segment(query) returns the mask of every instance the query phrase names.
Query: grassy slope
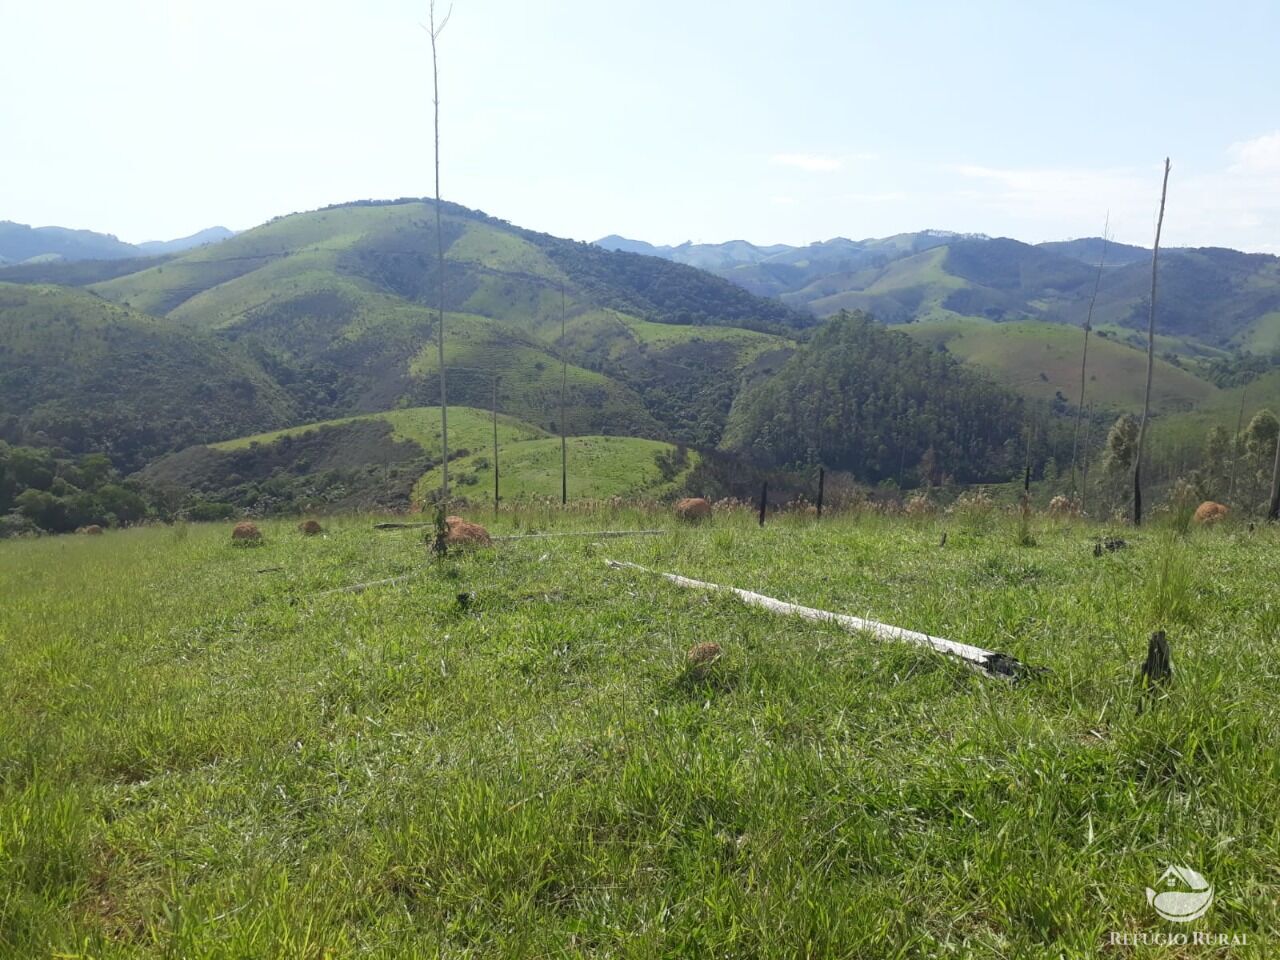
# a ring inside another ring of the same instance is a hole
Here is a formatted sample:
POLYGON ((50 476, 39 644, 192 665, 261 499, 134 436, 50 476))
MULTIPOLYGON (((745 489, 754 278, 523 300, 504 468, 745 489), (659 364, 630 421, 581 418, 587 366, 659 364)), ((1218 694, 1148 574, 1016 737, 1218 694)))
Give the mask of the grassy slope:
MULTIPOLYGON (((674 451, 673 445, 657 441, 626 437, 578 436, 567 439, 568 495, 573 499, 621 496, 661 496, 673 490, 685 472, 696 464, 696 454, 689 453, 689 467, 671 482, 663 482, 655 457, 674 451)), ((559 498, 561 491, 561 441, 557 438, 548 438, 499 446, 500 493, 504 500, 537 497, 559 498)), ((458 484, 458 493, 481 502, 493 493, 492 447, 475 446, 475 454, 451 464, 451 476, 458 484)), ((417 486, 416 498, 420 500, 441 484, 440 471, 436 468, 424 476, 417 486)))
MULTIPOLYGON (((672 444, 638 438, 603 436, 578 436, 569 438, 569 494, 575 498, 605 498, 615 496, 660 496, 671 491, 686 471, 696 464, 696 454, 690 453, 689 464, 674 481, 663 481, 655 457, 675 450, 672 444)), ((521 420, 499 415, 499 448, 502 494, 505 499, 559 496, 561 483, 560 440, 521 420)), ((471 454, 452 462, 450 472, 459 494, 481 501, 491 495, 493 426, 490 411, 451 406, 449 413, 451 450, 469 450, 471 454)), ((286 436, 296 438, 314 429, 364 421, 386 421, 392 425, 392 439, 414 441, 425 455, 437 458, 441 453, 439 407, 424 407, 334 420, 244 437, 210 445, 215 451, 245 451, 254 445, 268 446, 286 436)), ((439 468, 426 473, 416 485, 415 499, 421 499, 441 484, 439 468)), ((163 474, 164 463, 155 468, 163 474)))
POLYGON ((1272 311, 1263 315, 1251 324, 1239 339, 1240 345, 1249 352, 1267 355, 1280 351, 1280 311, 1272 311))
MULTIPOLYGON (((1217 391, 1203 406, 1191 411, 1161 418, 1155 422, 1152 438, 1153 444, 1167 449, 1192 452, 1202 450, 1208 433, 1215 426, 1223 426, 1234 435, 1243 410, 1242 426, 1246 427, 1254 415, 1265 408, 1280 416, 1280 369, 1266 373, 1245 386, 1217 391)), ((1196 457, 1188 455, 1183 460, 1194 462, 1196 457)))
MULTIPOLYGON (((577 245, 525 232, 451 208, 446 212, 449 364, 457 402, 479 406, 489 401, 494 374, 504 381, 503 409, 524 419, 558 427, 561 290, 570 322, 569 431, 677 437, 713 443, 728 402, 704 404, 698 391, 711 379, 731 394, 741 372, 763 349, 763 335, 733 327, 652 323, 645 319, 651 307, 670 319, 684 299, 716 293, 684 267, 662 263, 657 276, 632 260, 597 262, 602 252, 592 249, 586 261, 577 245), (688 345, 707 341, 718 345, 714 358, 688 345), (631 346, 643 339, 646 355, 638 360, 631 346), (712 411, 706 419, 691 414, 706 406, 712 411)), ((434 261, 425 254, 434 244, 427 204, 340 207, 287 217, 152 269, 94 286, 100 294, 253 344, 286 366, 306 368, 308 377, 335 367, 349 375, 337 383, 333 413, 376 411, 404 401, 417 405, 438 400, 434 364, 434 261)), ((704 278, 731 293, 724 309, 742 312, 744 293, 720 280, 704 278)))
POLYGON ((887 316, 905 310, 908 314, 922 319, 955 316, 941 306, 948 294, 971 286, 970 282, 946 272, 947 248, 940 247, 894 261, 885 266, 820 277, 803 289, 783 296, 786 302, 805 305, 820 316, 828 316, 842 310, 865 310, 887 316))
POLYGON ((34 418, 38 425, 66 420, 89 431, 88 446, 105 445, 137 434, 136 443, 149 448, 216 437, 220 431, 288 422, 294 411, 289 397, 239 348, 213 342, 210 338, 72 288, 0 283, 0 411, 34 418))
MULTIPOLYGON (((364 420, 381 420, 392 424, 394 439, 410 440, 418 444, 425 453, 438 456, 442 450, 440 414, 439 407, 422 407, 327 421, 230 440, 210 445, 217 450, 243 450, 254 444, 267 444, 286 436, 296 436, 316 428, 364 420)), ((449 407, 450 447, 479 449, 492 441, 493 426, 490 412, 464 407, 449 407)), ((545 433, 536 427, 505 415, 499 415, 499 438, 501 443, 512 443, 545 437, 545 433)))
MULTIPOLYGON (((900 956, 1112 956, 1107 931, 1167 932, 1142 895, 1169 863, 1188 863, 1219 891, 1203 929, 1247 934, 1254 946, 1231 955, 1264 957, 1280 921, 1273 852, 1280 846, 1280 763, 1272 641, 1280 616, 1265 580, 1277 536, 1222 529, 1164 546, 1158 531, 1125 532, 1132 549, 1093 560, 1090 527, 1037 527, 1038 548, 1014 548, 1011 529, 949 524, 945 551, 935 522, 789 520, 759 528, 746 515, 601 548, 588 538, 519 542, 433 566, 418 537, 375 534, 363 518, 332 524, 326 539, 302 540, 289 524, 266 524, 266 547, 233 550, 225 525, 0 544, 0 839, 0 951, 7 956, 438 956, 881 956, 888 945, 900 956), (1035 682, 1011 688, 909 647, 885 645, 602 566, 607 555, 994 647, 1051 670, 1035 682), (1178 674, 1166 699, 1140 712, 1133 680, 1150 629, 1169 628, 1178 674), (681 682, 685 650, 707 640, 725 648, 713 683, 681 682), (317 595, 324 589, 411 572, 408 583, 363 594, 317 595), (460 591, 476 592, 470 613, 457 608, 460 591)), ((494 532, 669 524, 655 516, 562 514, 503 514, 494 532)))
MULTIPOLYGON (((1058 391, 1073 402, 1078 397, 1081 331, 1070 326, 1040 323, 995 323, 974 319, 909 324, 899 328, 924 343, 943 343, 955 357, 988 369, 996 379, 1031 397, 1051 400, 1058 391)), ((1090 343, 1088 397, 1098 404, 1124 410, 1141 409, 1146 367, 1146 354, 1105 338, 1093 337, 1090 343)), ((1205 403, 1220 393, 1213 385, 1162 360, 1157 360, 1152 399, 1154 410, 1174 411, 1205 403)))

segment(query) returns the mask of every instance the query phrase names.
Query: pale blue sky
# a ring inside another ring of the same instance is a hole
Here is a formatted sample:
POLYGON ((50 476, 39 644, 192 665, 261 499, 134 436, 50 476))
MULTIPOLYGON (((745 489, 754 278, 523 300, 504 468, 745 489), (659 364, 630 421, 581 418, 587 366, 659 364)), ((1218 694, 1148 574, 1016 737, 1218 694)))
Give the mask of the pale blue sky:
MULTIPOLYGON (((1222 245, 1280 253, 1280 3, 776 2, 454 0, 453 18, 441 39, 444 196, 531 228, 586 240, 613 232, 657 242, 748 240, 799 243, 841 235, 857 238, 934 227, 1038 240, 1097 234, 1108 211, 1118 239, 1149 245, 1163 156, 1174 158, 1165 236, 1170 244, 1222 245)), ((93 228, 136 241, 180 235, 217 223, 243 229, 280 214, 346 200, 431 193, 430 76, 424 0, 93 0, 0 0, 0 219, 93 228)))

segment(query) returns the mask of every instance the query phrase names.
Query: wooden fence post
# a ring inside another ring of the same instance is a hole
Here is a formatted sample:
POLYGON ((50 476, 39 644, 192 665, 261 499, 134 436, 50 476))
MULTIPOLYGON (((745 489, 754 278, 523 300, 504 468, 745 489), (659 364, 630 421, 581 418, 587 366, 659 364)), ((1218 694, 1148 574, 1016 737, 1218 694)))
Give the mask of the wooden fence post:
POLYGON ((820 467, 819 476, 816 510, 819 518, 821 517, 823 507, 825 471, 823 467, 820 467))
POLYGON ((759 524, 762 528, 765 523, 767 500, 767 496, 768 486, 766 480, 762 487, 761 497, 759 507, 759 524))
POLYGON ((495 377, 493 388, 493 459, 494 481, 494 516, 498 517, 500 498, 499 477, 499 470, 498 421, 498 399, 500 378, 495 377))

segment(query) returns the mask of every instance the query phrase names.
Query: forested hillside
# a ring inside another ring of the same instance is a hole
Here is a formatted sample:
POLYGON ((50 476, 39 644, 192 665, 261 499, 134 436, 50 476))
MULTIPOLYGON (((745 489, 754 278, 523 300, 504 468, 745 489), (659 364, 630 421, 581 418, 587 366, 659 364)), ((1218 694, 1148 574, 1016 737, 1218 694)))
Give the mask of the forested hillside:
POLYGON ((864 314, 842 313, 830 321, 772 377, 744 391, 735 404, 725 436, 725 446, 776 464, 819 464, 844 470, 867 482, 937 483, 946 475, 961 481, 1007 480, 1012 474, 1020 448, 1017 443, 1022 424, 1022 400, 969 370, 944 353, 921 346, 901 333, 888 331, 864 314))
POLYGON ((291 397, 243 349, 209 335, 105 301, 86 292, 59 287, 0 283, 0 438, 13 442, 58 447, 74 454, 105 451, 120 468, 135 469, 156 455, 190 444, 287 424, 298 415, 291 397))

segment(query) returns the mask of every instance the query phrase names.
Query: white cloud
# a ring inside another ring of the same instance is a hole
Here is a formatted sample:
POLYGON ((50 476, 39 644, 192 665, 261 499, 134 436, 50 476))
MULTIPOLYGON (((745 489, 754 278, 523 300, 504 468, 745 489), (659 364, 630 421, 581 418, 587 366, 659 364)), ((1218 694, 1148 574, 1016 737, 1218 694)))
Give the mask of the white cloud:
POLYGON ((1234 161, 1228 169, 1229 174, 1280 174, 1280 131, 1252 139, 1233 143, 1228 149, 1228 154, 1234 161))
POLYGON ((885 203, 898 202, 906 199, 908 195, 901 191, 893 190, 878 192, 855 192, 843 194, 838 198, 844 201, 856 203, 885 203))
MULTIPOLYGON (((973 209, 975 223, 989 217, 1021 239, 1053 239, 1053 232, 1061 236, 1097 235, 1108 212, 1114 233, 1124 242, 1149 245, 1154 231, 1162 165, 1156 162, 1145 168, 1003 168, 975 165, 957 165, 945 168, 959 177, 950 199, 973 209)), ((1181 168, 1174 156, 1163 242, 1171 246, 1229 246, 1252 251, 1274 251, 1280 231, 1280 136, 1280 132, 1229 145, 1219 167, 1207 169, 1181 168)))
POLYGON ((819 172, 826 173, 839 171, 843 166, 843 160, 839 157, 827 154, 797 153, 774 154, 770 159, 771 164, 781 166, 788 166, 808 172, 819 172))

